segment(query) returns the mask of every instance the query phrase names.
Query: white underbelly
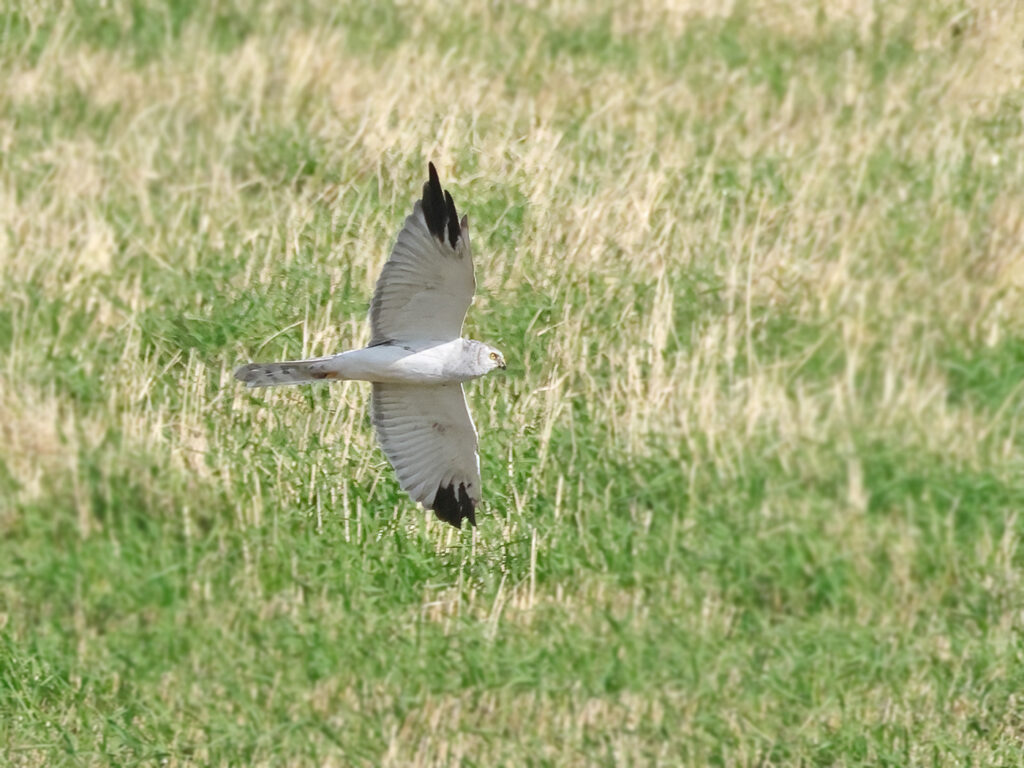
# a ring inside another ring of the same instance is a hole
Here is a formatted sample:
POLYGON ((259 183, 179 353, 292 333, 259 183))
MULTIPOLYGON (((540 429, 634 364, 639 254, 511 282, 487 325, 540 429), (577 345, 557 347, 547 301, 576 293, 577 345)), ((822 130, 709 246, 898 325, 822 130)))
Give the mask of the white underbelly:
POLYGON ((437 384, 464 380, 445 371, 444 358, 441 346, 415 351, 392 345, 381 345, 342 353, 333 358, 330 365, 339 378, 388 383, 404 383, 437 384))

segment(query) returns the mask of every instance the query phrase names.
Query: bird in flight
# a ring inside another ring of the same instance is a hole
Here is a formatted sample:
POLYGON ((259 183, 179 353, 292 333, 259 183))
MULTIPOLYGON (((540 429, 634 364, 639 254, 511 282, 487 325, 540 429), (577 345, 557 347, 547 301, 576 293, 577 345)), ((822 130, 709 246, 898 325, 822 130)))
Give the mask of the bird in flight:
POLYGON ((369 311, 371 339, 367 347, 316 359, 242 365, 233 374, 250 388, 341 380, 372 381, 372 421, 383 451, 394 468, 401 488, 443 521, 459 528, 465 518, 475 527, 475 510, 482 497, 477 436, 461 383, 506 366, 503 354, 490 345, 461 337, 464 319, 476 288, 466 216, 459 220, 451 195, 441 187, 435 167, 430 162, 428 181, 424 184, 422 199, 415 203, 380 274, 369 311))

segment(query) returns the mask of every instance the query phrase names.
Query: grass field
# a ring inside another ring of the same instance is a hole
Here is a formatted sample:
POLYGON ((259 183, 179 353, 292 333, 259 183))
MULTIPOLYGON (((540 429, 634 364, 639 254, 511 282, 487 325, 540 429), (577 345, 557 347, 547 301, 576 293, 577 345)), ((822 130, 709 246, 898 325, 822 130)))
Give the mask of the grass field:
POLYGON ((187 1, 14 2, 0 16, 0 756, 4 765, 1010 766, 1024 764, 1024 10, 1014 2, 563 2, 187 1), (454 531, 410 504, 372 438, 364 384, 247 393, 230 376, 238 362, 332 353, 367 341, 366 310, 377 273, 424 180, 429 159, 472 223, 479 292, 466 332, 503 348, 510 369, 468 387, 481 441, 485 502, 476 533, 454 531))

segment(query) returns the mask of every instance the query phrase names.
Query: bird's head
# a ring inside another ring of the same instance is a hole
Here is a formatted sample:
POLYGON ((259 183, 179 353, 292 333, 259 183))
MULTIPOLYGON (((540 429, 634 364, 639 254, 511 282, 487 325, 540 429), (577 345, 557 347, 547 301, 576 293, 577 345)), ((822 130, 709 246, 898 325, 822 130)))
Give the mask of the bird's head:
POLYGON ((480 342, 478 350, 478 361, 485 374, 497 368, 506 369, 506 365, 505 360, 501 352, 495 348, 480 342))
POLYGON ((491 371, 495 368, 506 369, 506 363, 502 353, 493 347, 489 347, 487 351, 487 360, 489 361, 491 371))

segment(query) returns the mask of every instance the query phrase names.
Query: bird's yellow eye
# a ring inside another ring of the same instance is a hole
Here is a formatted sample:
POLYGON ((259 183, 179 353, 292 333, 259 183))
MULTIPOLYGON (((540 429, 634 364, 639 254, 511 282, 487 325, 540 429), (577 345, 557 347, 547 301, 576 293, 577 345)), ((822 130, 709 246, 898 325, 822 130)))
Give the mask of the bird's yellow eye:
POLYGON ((493 352, 491 353, 490 354, 490 359, 496 361, 498 360, 498 354, 494 352, 493 352))

